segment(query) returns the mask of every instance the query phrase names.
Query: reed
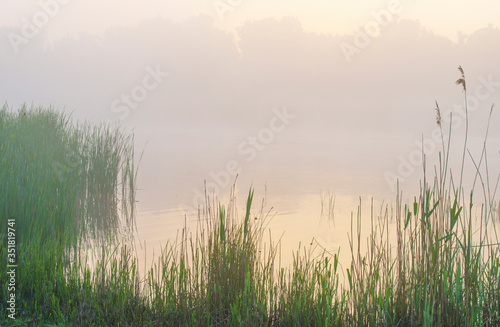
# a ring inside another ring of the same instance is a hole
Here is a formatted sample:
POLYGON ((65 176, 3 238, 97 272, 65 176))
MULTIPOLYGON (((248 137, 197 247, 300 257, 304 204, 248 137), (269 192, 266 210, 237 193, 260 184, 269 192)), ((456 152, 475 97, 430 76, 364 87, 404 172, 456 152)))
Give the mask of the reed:
MULTIPOLYGON (((83 233, 83 237, 99 238, 116 236, 121 217, 125 220, 123 227, 132 228, 134 221, 133 209, 134 185, 133 139, 118 129, 103 125, 94 127, 89 124, 74 125, 68 116, 57 112, 51 108, 28 108, 24 106, 16 113, 9 111, 6 105, 0 111, 0 194, 0 211, 3 217, 16 218, 18 244, 41 235, 42 239, 54 238, 67 231, 72 235, 83 233)), ((3 233, 7 225, 3 224, 0 229, 3 233)))
MULTIPOLYGON (((41 318, 56 317, 65 311, 61 308, 64 298, 71 302, 76 301, 76 294, 67 289, 68 273, 76 269, 84 243, 111 241, 126 236, 134 225, 133 196, 134 171, 132 139, 117 128, 103 125, 92 128, 90 124, 73 124, 69 117, 50 108, 22 106, 18 112, 13 112, 5 105, 0 111, 0 250, 3 258, 7 258, 7 219, 13 219, 17 259, 16 292, 18 298, 19 312, 29 312, 28 316, 41 318)), ((1 299, 7 299, 6 264, 0 268, 2 275, 1 299)), ((2 309, 2 317, 7 314, 2 309)))
MULTIPOLYGON (((424 175, 419 194, 412 203, 404 204, 398 187, 395 214, 389 218, 388 212, 378 219, 382 224, 373 224, 374 212, 372 207, 372 230, 369 236, 368 252, 364 255, 359 254, 361 230, 353 231, 350 241, 353 263, 348 271, 350 308, 354 325, 442 326, 495 326, 500 324, 500 313, 499 298, 500 290, 499 259, 500 251, 496 229, 498 222, 493 213, 498 182, 490 187, 489 181, 486 145, 490 120, 487 125, 483 151, 476 162, 467 149, 468 121, 467 117, 462 161, 458 185, 454 186, 453 175, 448 166, 450 154, 451 124, 447 143, 443 140, 439 164, 435 178, 429 181, 424 158, 424 175), (464 164, 468 153, 474 164, 476 178, 467 195, 463 184, 464 164), (480 217, 474 217, 473 208, 475 183, 481 180, 483 202, 480 217), (389 241, 388 223, 394 219, 396 223, 397 240, 395 249, 389 241)), ((464 88, 466 113, 468 108, 464 70, 459 67, 461 77, 456 83, 464 88)), ((437 122, 443 135, 441 112, 437 104, 437 122)), ((358 214, 358 227, 360 216, 360 208, 358 214)))

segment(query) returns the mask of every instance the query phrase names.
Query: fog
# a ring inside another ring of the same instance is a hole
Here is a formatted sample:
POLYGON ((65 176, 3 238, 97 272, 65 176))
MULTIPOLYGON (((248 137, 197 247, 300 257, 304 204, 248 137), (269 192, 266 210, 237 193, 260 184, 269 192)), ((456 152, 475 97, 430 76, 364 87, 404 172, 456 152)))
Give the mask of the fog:
MULTIPOLYGON (((199 15, 175 22, 165 18, 146 19, 134 26, 109 28, 102 34, 85 33, 48 42, 43 31, 32 38, 25 38, 18 27, 2 27, 0 43, 0 101, 15 111, 22 104, 51 106, 71 113, 74 120, 117 123, 135 134, 137 161, 139 165, 139 202, 142 209, 162 209, 191 202, 206 180, 223 192, 230 191, 224 176, 234 177, 239 171, 243 189, 253 185, 261 190, 265 182, 274 194, 307 194, 329 189, 340 194, 369 194, 386 198, 394 194, 394 185, 387 181, 388 172, 408 183, 408 189, 413 191, 421 174, 421 167, 416 167, 409 173, 401 171, 402 159, 408 160, 415 151, 419 152, 419 141, 432 139, 432 133, 437 129, 435 105, 437 100, 444 121, 449 121, 449 111, 454 111, 458 148, 464 127, 463 111, 464 91, 455 81, 461 76, 457 68, 460 64, 465 70, 469 100, 471 150, 476 154, 480 152, 491 105, 499 100, 500 76, 500 30, 492 25, 463 36, 456 42, 433 32, 414 19, 395 19, 378 26, 377 33, 368 34, 358 30, 352 34, 317 33, 305 31, 299 18, 293 17, 259 19, 244 22, 234 33, 217 27, 215 17, 199 15)), ((490 133, 492 167, 499 162, 499 115, 493 110, 490 133)), ((436 159, 439 144, 435 141, 428 155, 436 159)))

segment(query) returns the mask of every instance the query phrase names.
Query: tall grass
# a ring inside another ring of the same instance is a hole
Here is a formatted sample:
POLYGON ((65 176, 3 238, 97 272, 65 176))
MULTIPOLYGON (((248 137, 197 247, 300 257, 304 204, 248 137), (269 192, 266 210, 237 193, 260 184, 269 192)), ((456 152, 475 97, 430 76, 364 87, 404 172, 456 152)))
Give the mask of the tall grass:
MULTIPOLYGON (((89 124, 73 124, 69 117, 50 108, 38 108, 22 106, 18 112, 13 112, 5 105, 0 111, 0 248, 3 258, 7 258, 7 219, 14 219, 16 251, 18 268, 16 279, 19 310, 28 316, 33 315, 47 316, 41 313, 47 310, 49 318, 58 315, 61 309, 59 303, 67 298, 71 301, 74 294, 66 288, 67 275, 78 263, 70 264, 71 259, 79 261, 79 244, 92 240, 111 241, 130 233, 134 223, 134 192, 133 140, 117 128, 103 125, 94 127, 89 124)), ((5 260, 0 269, 2 277, 1 298, 7 299, 6 272, 7 265, 5 260)), ((2 318, 7 313, 2 309, 2 318)))
MULTIPOLYGON (((133 140, 118 129, 107 126, 92 126, 88 124, 74 125, 67 115, 61 114, 52 109, 22 107, 17 113, 11 112, 5 105, 0 112, 0 212, 4 219, 11 218, 16 219, 18 243, 34 238, 40 234, 42 239, 56 238, 66 231, 70 231, 70 235, 82 233, 86 236, 96 238, 109 236, 115 233, 122 217, 126 220, 123 226, 130 228, 133 224, 134 173, 133 158, 133 140)), ((1 224, 0 231, 5 232, 7 224, 1 224)))
POLYGON ((285 269, 279 266, 279 243, 274 243, 270 235, 268 240, 264 239, 268 216, 252 216, 251 209, 254 191, 250 191, 247 199, 245 216, 240 220, 236 215, 235 199, 234 193, 227 207, 215 205, 214 198, 207 197, 207 207, 200 212, 200 222, 195 235, 189 235, 184 229, 180 241, 171 246, 167 246, 157 265, 149 271, 146 284, 145 294, 151 307, 158 309, 159 314, 155 321, 155 325, 260 326, 268 325, 283 326, 295 325, 340 324, 341 308, 336 297, 338 289, 336 272, 337 258, 317 262, 308 255, 296 254, 293 269, 285 269))
MULTIPOLYGON (((424 158, 424 175, 419 196, 412 203, 404 204, 398 187, 395 215, 397 239, 395 250, 388 238, 390 216, 378 217, 382 222, 381 226, 372 225, 367 254, 362 256, 359 251, 362 231, 353 232, 350 241, 353 262, 348 272, 349 279, 350 307, 356 325, 442 326, 500 326, 500 251, 496 229, 498 221, 494 222, 493 210, 498 182, 490 188, 486 150, 487 132, 481 157, 478 161, 474 160, 467 148, 468 115, 465 78, 463 70, 459 67, 461 76, 457 83, 462 86, 465 94, 466 128, 459 182, 455 187, 452 173, 448 167, 451 137, 451 123, 447 142, 443 140, 437 172, 433 180, 429 181, 424 158), (464 164, 468 153, 474 164, 476 178, 468 195, 463 186, 464 164), (473 210, 475 182, 481 180, 484 203, 479 217, 474 217, 473 210), (483 164, 486 170, 481 170, 483 164)), ((437 122, 443 133, 440 108, 437 104, 437 122)), ((358 211, 358 227, 360 217, 358 211)))
MULTIPOLYGON (((371 204, 371 233, 365 238, 361 232, 361 202, 356 213, 352 213, 352 230, 350 235, 351 265, 344 272, 337 255, 325 251, 319 256, 313 256, 311 248, 300 247, 293 255, 293 264, 282 268, 280 240, 274 241, 268 229, 269 218, 262 209, 253 214, 254 193, 249 190, 243 215, 238 214, 234 186, 227 206, 222 205, 214 195, 205 194, 205 206, 199 209, 199 219, 195 230, 183 229, 176 240, 168 242, 159 258, 143 277, 139 275, 131 247, 103 243, 92 250, 99 260, 90 263, 85 251, 77 251, 73 261, 66 264, 64 252, 71 235, 62 233, 57 240, 45 237, 43 233, 31 233, 20 254, 18 303, 20 315, 15 324, 41 325, 48 324, 83 326, 412 326, 500 326, 500 249, 495 227, 498 222, 497 182, 490 187, 486 149, 487 133, 480 159, 472 158, 464 145, 461 160, 472 159, 476 178, 466 194, 462 167, 456 186, 449 167, 451 132, 443 128, 438 106, 438 124, 449 137, 442 143, 442 150, 434 178, 430 180, 425 161, 420 192, 412 202, 404 203, 399 187, 394 208, 382 207, 378 216, 371 204), (479 216, 473 212, 474 189, 479 189, 483 200, 479 216), (361 245, 366 242, 368 250, 361 252, 361 245)), ((110 192, 127 184, 133 190, 133 165, 125 163, 125 178, 115 170, 98 169, 102 163, 119 162, 123 157, 110 155, 114 148, 111 135, 88 128, 62 145, 75 148, 81 157, 82 174, 63 174, 80 186, 74 194, 54 181, 42 190, 50 190, 57 199, 74 200, 67 217, 82 217, 82 212, 96 214, 84 220, 86 229, 107 224, 93 219, 108 210, 115 212, 117 195, 110 192), (100 178, 113 179, 107 186, 100 186, 100 178), (98 153, 106 153, 109 160, 100 161, 98 153)), ((51 196, 44 198, 35 186, 14 188, 13 194, 2 186, 1 194, 16 202, 14 211, 4 200, 0 213, 5 217, 15 214, 29 214, 30 205, 40 196, 41 212, 49 212, 51 196), (33 192, 28 207, 19 200, 20 192, 33 192)), ((15 166, 2 159, 2 166, 10 169, 0 174, 9 184, 32 185, 28 181, 52 177, 48 172, 39 174, 33 167, 47 163, 41 147, 30 167, 23 159, 15 166), (26 170, 30 179, 23 177, 26 170)), ((9 133, 2 133, 2 146, 14 155, 36 156, 9 133)), ((2 273, 0 296, 5 299, 7 281, 2 273)), ((18 126, 3 114, 0 126, 18 126)), ((48 230, 57 226, 45 219, 41 225, 48 230)), ((2 306, 0 321, 11 324, 2 306)), ((0 255, 6 256, 5 240, 1 240, 0 255)), ((331 197, 323 201, 331 208, 335 205, 331 197)), ((461 69, 461 84, 466 92, 465 77, 461 69)), ((133 202, 134 195, 131 191, 126 198, 133 202)), ((122 155, 127 159, 130 152, 123 150, 122 155)), ((56 202, 58 211, 64 203, 56 202)), ((85 236, 94 237, 92 231, 85 236)))

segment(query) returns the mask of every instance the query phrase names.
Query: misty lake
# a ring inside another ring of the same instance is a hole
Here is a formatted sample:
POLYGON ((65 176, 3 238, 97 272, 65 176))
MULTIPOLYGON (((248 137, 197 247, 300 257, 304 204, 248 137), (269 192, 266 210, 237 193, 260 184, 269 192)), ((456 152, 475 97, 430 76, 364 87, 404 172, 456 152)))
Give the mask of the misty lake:
MULTIPOLYGON (((375 225, 379 218, 389 217, 390 229, 395 228, 394 213, 397 193, 395 181, 388 177, 396 175, 400 178, 400 189, 404 203, 411 203, 415 196, 419 197, 419 184, 423 174, 421 160, 415 153, 421 153, 421 147, 409 137, 392 137, 381 134, 361 135, 296 129, 293 124, 277 133, 270 132, 265 118, 261 129, 244 131, 220 130, 173 131, 157 129, 147 134, 155 137, 144 140, 144 136, 136 132, 136 147, 137 156, 144 150, 143 158, 139 165, 137 202, 137 226, 138 256, 149 263, 159 255, 167 241, 174 241, 186 223, 194 233, 199 214, 196 208, 203 208, 206 182, 207 195, 216 196, 222 205, 227 206, 230 192, 236 176, 236 194, 240 217, 244 212, 246 196, 250 187, 256 191, 251 213, 259 219, 267 216, 274 241, 281 240, 282 265, 292 264, 292 254, 300 246, 313 249, 316 254, 326 250, 333 254, 340 251, 341 262, 347 269, 351 259, 348 236, 356 233, 357 208, 361 203, 362 236, 367 239, 370 233, 372 210, 375 225), (351 216, 354 222, 351 232, 351 216), (147 144, 141 150, 140 144, 147 144)), ((426 151, 428 166, 436 165, 439 147, 428 147, 426 151)), ((481 150, 482 142, 479 138, 471 142, 481 150)), ((500 144, 495 138, 489 142, 494 147, 500 144)), ((458 156, 461 149, 457 144, 453 149, 458 156)))
POLYGON ((331 1, 205 1, 197 3, 177 1, 77 2, 49 0, 36 2, 13 2, 0 11, 0 98, 0 216, 8 222, 0 225, 0 254, 9 261, 0 268, 0 308, 9 307, 10 315, 0 312, 0 325, 17 325, 271 326, 411 326, 500 325, 500 136, 498 108, 500 101, 500 34, 497 3, 382 1, 342 3, 331 1))

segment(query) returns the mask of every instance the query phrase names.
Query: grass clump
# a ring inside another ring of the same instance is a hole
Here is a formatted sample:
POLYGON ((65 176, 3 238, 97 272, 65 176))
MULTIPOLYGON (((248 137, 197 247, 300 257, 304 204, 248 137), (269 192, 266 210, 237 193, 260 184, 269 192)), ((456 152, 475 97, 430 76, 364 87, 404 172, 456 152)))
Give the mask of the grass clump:
MULTIPOLYGON (((0 252, 3 258, 7 258, 8 235, 14 235, 15 262, 8 262, 17 264, 15 283, 16 302, 19 315, 31 321, 48 320, 66 321, 68 317, 65 308, 79 299, 70 282, 82 277, 82 271, 77 272, 80 262, 80 247, 92 240, 111 241, 123 236, 122 230, 131 231, 134 217, 133 209, 134 187, 133 146, 132 139, 118 129, 103 125, 94 127, 89 124, 74 125, 68 117, 50 108, 28 108, 24 106, 17 112, 11 112, 6 105, 0 111, 0 252)), ((0 297, 5 300, 10 293, 7 280, 7 260, 1 267, 1 280, 0 297)), ((6 310, 2 310, 1 318, 6 317, 6 310)), ((2 309, 6 303, 2 301, 2 309)))
POLYGON ((196 233, 192 235, 184 230, 180 239, 172 246, 167 245, 157 265, 149 271, 146 284, 145 294, 151 307, 158 310, 152 325, 262 326, 319 325, 341 325, 342 313, 345 309, 337 298, 338 294, 337 257, 332 260, 326 257, 319 263, 308 255, 297 254, 294 261, 294 267, 290 269, 280 268, 278 261, 278 246, 270 238, 268 242, 263 239, 268 220, 266 216, 252 216, 251 209, 254 191, 250 190, 246 203, 246 212, 242 219, 237 218, 234 193, 227 207, 216 205, 214 198, 207 197, 205 209, 200 211, 200 218, 196 233))
MULTIPOLYGON (((133 140, 118 129, 105 125, 95 126, 88 124, 73 125, 68 116, 51 109, 22 107, 18 113, 11 112, 5 105, 0 111, 0 209, 3 217, 16 219, 18 244, 40 236, 44 240, 57 238, 67 231, 71 235, 96 238, 108 237, 117 231, 120 224, 120 217, 125 218, 129 229, 133 224, 134 173, 133 158, 133 140)), ((5 224, 0 227, 2 231, 6 228, 5 224)))
MULTIPOLYGON (((467 148, 468 128, 467 98, 465 92, 466 130, 458 185, 454 184, 453 176, 448 167, 451 137, 451 115, 448 142, 443 141, 439 167, 433 180, 428 181, 424 158, 424 175, 419 196, 414 198, 413 203, 404 204, 398 187, 395 212, 390 218, 387 210, 384 216, 379 217, 380 225, 373 224, 374 216, 372 206, 372 229, 368 242, 368 250, 365 256, 359 254, 361 231, 353 232, 350 241, 353 263, 348 271, 350 307, 354 320, 354 325, 411 326, 500 326, 500 284, 499 263, 500 251, 496 229, 499 221, 494 214, 495 201, 498 179, 492 190, 487 180, 488 166, 486 151, 487 131, 480 160, 475 162, 467 148), (469 194, 465 192, 463 185, 464 165, 468 153, 475 167, 475 178, 469 194), (482 182, 481 190, 484 199, 479 216, 475 215, 473 209, 474 192, 477 180, 482 182), (395 245, 389 241, 389 224, 395 217, 396 240, 395 245), (481 171, 482 164, 487 172, 481 171)), ((457 82, 466 93, 464 70, 459 66, 461 77, 457 82)), ((437 122, 443 135, 441 112, 437 105, 437 122)), ((360 214, 358 210, 358 227, 360 224, 360 214)))

